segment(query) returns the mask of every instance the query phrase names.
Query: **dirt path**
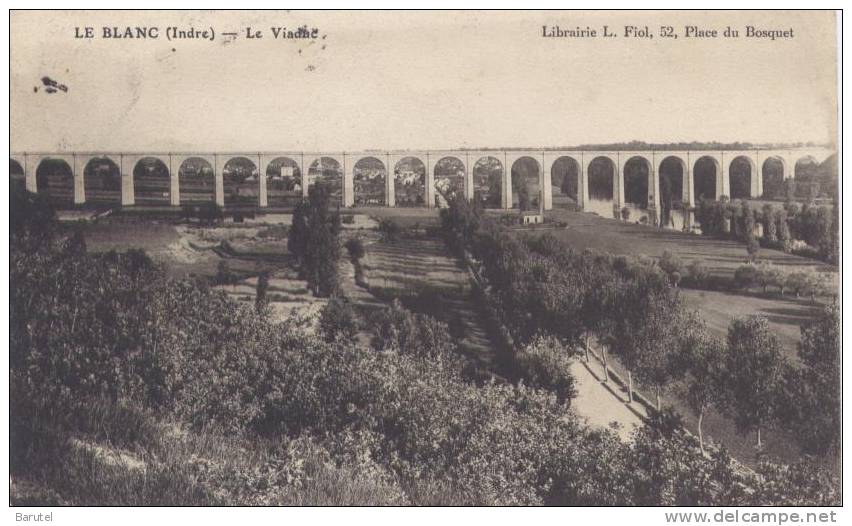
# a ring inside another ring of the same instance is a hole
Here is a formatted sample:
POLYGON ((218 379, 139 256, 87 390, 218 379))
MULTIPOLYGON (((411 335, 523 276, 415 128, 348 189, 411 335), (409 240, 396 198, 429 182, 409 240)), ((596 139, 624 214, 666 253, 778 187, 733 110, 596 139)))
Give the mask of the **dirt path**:
POLYGON ((593 361, 587 366, 581 359, 577 359, 572 365, 571 370, 576 382, 577 396, 572 401, 571 405, 580 416, 585 417, 588 423, 593 426, 614 428, 622 440, 628 441, 634 429, 643 425, 643 421, 637 413, 645 414, 640 405, 636 403, 628 406, 627 401, 616 388, 612 390, 600 380, 602 372, 592 369, 599 364, 593 361), (613 426, 614 421, 617 425, 613 426))

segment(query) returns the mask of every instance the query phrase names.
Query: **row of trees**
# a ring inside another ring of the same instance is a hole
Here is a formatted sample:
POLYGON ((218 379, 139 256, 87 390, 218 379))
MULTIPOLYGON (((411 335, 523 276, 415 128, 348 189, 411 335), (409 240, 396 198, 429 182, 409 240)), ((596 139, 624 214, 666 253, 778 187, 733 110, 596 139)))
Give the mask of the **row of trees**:
MULTIPOLYGON (((457 201, 441 215, 448 244, 473 263, 488 285, 490 305, 521 346, 544 333, 558 338, 570 349, 586 345, 593 338, 617 356, 636 378, 655 392, 660 410, 660 394, 669 389, 685 393, 700 421, 709 406, 729 414, 742 432, 759 431, 780 422, 804 426, 810 421, 806 413, 777 402, 783 399, 799 409, 805 402, 787 394, 808 390, 797 384, 807 377, 794 374, 797 369, 784 359, 779 342, 763 318, 747 318, 733 321, 726 342, 717 341, 697 315, 683 304, 664 268, 648 258, 637 259, 590 252, 577 253, 551 235, 517 239, 464 201, 457 201)), ((824 452, 836 448, 840 430, 837 423, 832 432, 823 435, 824 443, 802 442, 806 450, 824 452)), ((819 340, 829 346, 821 355, 834 357, 834 367, 839 359, 839 341, 826 337, 819 340)), ((840 421, 836 406, 822 408, 822 420, 840 421)))
POLYGON ((768 293, 770 288, 774 288, 782 296, 788 291, 798 296, 807 295, 814 299, 816 295, 836 295, 836 288, 833 282, 833 274, 812 269, 789 268, 766 262, 750 262, 737 268, 731 281, 712 275, 702 260, 696 259, 687 264, 673 252, 666 250, 658 261, 659 268, 667 274, 670 282, 674 287, 683 286, 701 289, 711 289, 721 286, 723 282, 729 287, 740 289, 750 289, 754 287, 761 287, 764 293, 768 293))
POLYGON ((761 246, 778 249, 788 252, 797 251, 797 241, 811 247, 811 254, 804 250, 802 255, 812 255, 833 264, 837 264, 839 260, 839 214, 837 201, 832 207, 805 204, 800 207, 797 203, 789 202, 782 207, 766 204, 760 209, 755 208, 746 200, 733 202, 702 200, 696 211, 696 219, 700 224, 703 235, 740 240, 750 245, 757 243, 761 246), (762 230, 762 234, 758 239, 758 224, 762 230))

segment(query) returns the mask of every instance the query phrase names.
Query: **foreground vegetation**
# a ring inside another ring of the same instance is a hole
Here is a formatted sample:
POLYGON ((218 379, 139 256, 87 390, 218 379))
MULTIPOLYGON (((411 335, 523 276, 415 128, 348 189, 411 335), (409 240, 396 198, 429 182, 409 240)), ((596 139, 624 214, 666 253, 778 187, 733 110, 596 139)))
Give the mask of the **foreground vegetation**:
POLYGON ((45 204, 35 195, 18 192, 11 203, 11 470, 14 504, 504 504, 677 504, 835 504, 840 499, 835 482, 807 467, 762 464, 757 474, 738 469, 724 451, 703 455, 696 441, 662 420, 638 431, 631 442, 623 443, 611 431, 588 428, 569 410, 569 395, 512 384, 474 384, 465 377, 446 326, 426 316, 413 316, 396 305, 372 321, 378 336, 370 347, 354 344, 350 332, 330 322, 318 335, 306 330, 307 320, 293 318, 276 323, 262 307, 237 304, 202 280, 172 279, 140 251, 88 255, 82 236, 60 229, 45 204))
POLYGON ((631 258, 591 252, 576 253, 551 235, 518 239, 462 199, 441 213, 448 245, 465 258, 482 278, 488 307, 520 346, 542 334, 558 338, 567 350, 588 346, 593 337, 608 351, 614 353, 640 382, 654 391, 657 411, 661 411, 661 392, 668 390, 678 393, 696 413, 701 440, 701 419, 710 407, 728 415, 742 433, 755 433, 760 448, 762 431, 776 426, 795 430, 803 452, 836 455, 839 447, 840 425, 840 382, 839 309, 836 303, 828 304, 818 320, 803 327, 798 365, 785 360, 777 337, 769 328, 766 318, 752 316, 733 320, 728 330, 726 342, 716 340, 696 313, 687 308, 677 293, 671 254, 659 262, 646 258, 631 258))

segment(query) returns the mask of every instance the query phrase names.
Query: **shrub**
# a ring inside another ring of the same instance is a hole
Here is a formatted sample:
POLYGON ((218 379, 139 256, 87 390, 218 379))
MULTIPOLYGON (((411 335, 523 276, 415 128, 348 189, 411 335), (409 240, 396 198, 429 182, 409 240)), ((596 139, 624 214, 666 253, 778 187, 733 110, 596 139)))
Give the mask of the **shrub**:
POLYGON ((745 264, 747 265, 742 265, 736 269, 734 276, 734 285, 738 288, 746 289, 751 287, 758 283, 758 270, 756 266, 752 264, 745 264))
POLYGON ((552 337, 539 336, 518 351, 515 357, 517 366, 522 372, 524 380, 531 386, 541 388, 555 393, 559 401, 569 403, 576 395, 575 380, 570 370, 573 359, 574 353, 565 348, 559 341, 552 337))
POLYGON ((227 260, 220 260, 217 266, 217 272, 214 278, 214 283, 220 285, 233 285, 239 282, 238 276, 231 270, 227 260))
POLYGON ((330 342, 340 339, 347 341, 353 341, 357 335, 358 329, 358 317, 349 299, 344 296, 340 296, 334 295, 321 311, 319 321, 319 328, 320 332, 326 341, 330 342))
POLYGON ((659 261, 659 266, 667 275, 671 276, 676 273, 680 275, 683 271, 684 267, 683 261, 674 253, 666 249, 659 261))
POLYGON ((360 238, 355 237, 350 239, 346 241, 345 246, 352 261, 357 261, 364 257, 365 253, 363 242, 360 238))
POLYGON ((747 243, 746 249, 747 251, 749 261, 753 263, 757 260, 759 255, 760 249, 760 244, 758 240, 755 236, 752 235, 747 238, 746 244, 747 243))
POLYGON ((378 228, 383 240, 392 243, 397 241, 401 234, 402 230, 399 224, 394 220, 390 218, 383 218, 379 221, 378 228))
POLYGON ((710 275, 709 271, 703 261, 696 259, 691 261, 687 267, 687 275, 689 280, 693 286, 700 287, 705 285, 710 275))

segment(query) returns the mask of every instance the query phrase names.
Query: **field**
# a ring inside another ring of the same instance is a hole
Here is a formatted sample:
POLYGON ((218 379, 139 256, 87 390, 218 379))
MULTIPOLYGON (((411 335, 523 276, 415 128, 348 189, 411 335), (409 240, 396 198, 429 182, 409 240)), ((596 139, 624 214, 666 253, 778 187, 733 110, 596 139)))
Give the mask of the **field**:
MULTIPOLYGON (((697 258, 703 260, 710 271, 718 275, 731 276, 736 268, 746 262, 747 256, 745 244, 727 240, 719 240, 667 229, 659 229, 602 217, 591 213, 577 213, 554 209, 545 215, 568 224, 565 229, 550 231, 563 241, 579 250, 590 248, 619 254, 661 256, 666 249, 678 254, 686 263, 697 258)), ((759 259, 780 266, 792 266, 822 270, 830 270, 827 264, 774 250, 761 249, 759 259)))

